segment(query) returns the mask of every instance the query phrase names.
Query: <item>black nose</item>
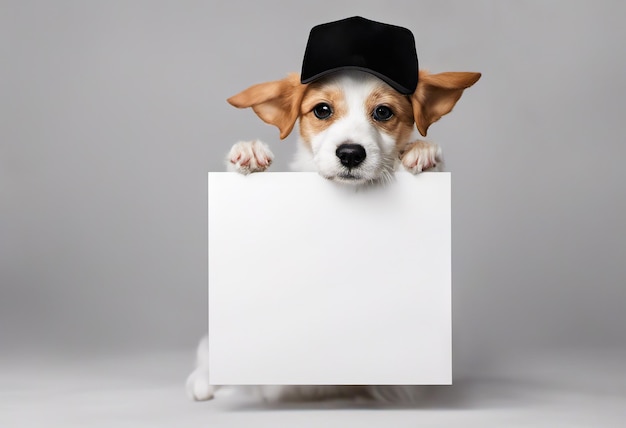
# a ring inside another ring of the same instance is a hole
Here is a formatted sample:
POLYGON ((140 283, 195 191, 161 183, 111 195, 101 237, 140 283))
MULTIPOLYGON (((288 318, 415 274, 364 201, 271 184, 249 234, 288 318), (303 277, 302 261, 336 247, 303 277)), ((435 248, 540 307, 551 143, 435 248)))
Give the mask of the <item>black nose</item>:
POLYGON ((356 144, 341 144, 336 151, 336 155, 340 160, 341 164, 349 168, 353 168, 357 166, 363 162, 366 157, 366 152, 363 146, 356 144))

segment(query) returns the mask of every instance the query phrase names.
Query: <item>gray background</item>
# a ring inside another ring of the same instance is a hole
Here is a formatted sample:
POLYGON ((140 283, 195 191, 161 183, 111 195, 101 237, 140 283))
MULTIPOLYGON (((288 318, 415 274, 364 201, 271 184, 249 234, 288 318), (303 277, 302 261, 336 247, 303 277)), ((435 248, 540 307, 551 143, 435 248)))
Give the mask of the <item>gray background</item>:
POLYGON ((223 170, 223 158, 233 141, 259 138, 269 143, 276 156, 274 171, 285 170, 295 144, 295 134, 281 142, 275 129, 264 124, 251 112, 232 109, 224 100, 250 84, 276 79, 299 69, 309 29, 316 24, 357 14, 408 27, 415 33, 421 66, 434 71, 481 71, 484 77, 464 95, 453 113, 433 126, 428 136, 442 145, 453 180, 453 254, 455 374, 485 371, 514 356, 518 359, 542 350, 612 350, 626 345, 626 189, 624 125, 626 7, 623 2, 466 1, 344 2, 320 0, 314 2, 6 1, 0 2, 0 343, 2 353, 40 349, 58 352, 185 350, 190 352, 206 329, 207 269, 206 172, 223 170))

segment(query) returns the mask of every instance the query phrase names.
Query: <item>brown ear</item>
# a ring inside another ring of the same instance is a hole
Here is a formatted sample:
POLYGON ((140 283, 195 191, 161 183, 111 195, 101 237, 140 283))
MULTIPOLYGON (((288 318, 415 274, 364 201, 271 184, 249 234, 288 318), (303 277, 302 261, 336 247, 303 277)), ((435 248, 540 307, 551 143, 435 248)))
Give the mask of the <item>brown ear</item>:
POLYGON ((463 93, 463 90, 471 86, 479 80, 482 74, 473 72, 447 72, 436 74, 430 74, 426 71, 420 69, 417 89, 411 97, 415 122, 419 131, 422 136, 426 136, 429 126, 438 120, 444 115, 450 112, 463 93))
POLYGON ((299 115, 300 105, 307 85, 301 84, 299 75, 294 73, 281 80, 258 84, 251 87, 232 97, 227 100, 230 104, 238 108, 244 108, 251 107, 254 111, 262 120, 279 128, 280 134, 280 139, 286 138, 292 130, 299 115))

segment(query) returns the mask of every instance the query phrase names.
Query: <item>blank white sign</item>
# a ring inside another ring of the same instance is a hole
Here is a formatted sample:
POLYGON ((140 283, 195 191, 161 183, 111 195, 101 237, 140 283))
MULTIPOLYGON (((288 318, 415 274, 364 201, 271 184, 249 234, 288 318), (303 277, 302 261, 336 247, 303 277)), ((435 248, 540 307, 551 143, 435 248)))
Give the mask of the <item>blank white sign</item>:
POLYGON ((261 173, 244 176, 234 173, 209 173, 208 187, 209 357, 210 383, 218 385, 271 384, 451 384, 451 202, 449 173, 397 174, 395 181, 383 187, 359 190, 329 182, 315 173, 261 173))

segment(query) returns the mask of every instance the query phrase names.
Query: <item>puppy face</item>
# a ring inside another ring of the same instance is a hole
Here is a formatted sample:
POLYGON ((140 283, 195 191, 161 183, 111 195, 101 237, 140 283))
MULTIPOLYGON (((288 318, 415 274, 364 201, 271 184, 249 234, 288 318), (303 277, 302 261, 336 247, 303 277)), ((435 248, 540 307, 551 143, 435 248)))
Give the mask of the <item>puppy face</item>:
POLYGON ((311 152, 313 161, 321 175, 330 180, 353 184, 360 184, 387 179, 392 175, 400 148, 408 142, 414 127, 412 106, 408 97, 399 93, 378 78, 363 72, 351 71, 333 75, 325 79, 310 84, 304 94, 300 108, 300 134, 303 142, 311 152))
POLYGON ((424 137, 430 125, 451 111, 465 89, 473 85, 481 77, 480 73, 466 72, 450 72, 431 74, 420 69, 416 91, 411 95, 401 95, 381 80, 367 73, 358 71, 339 71, 310 84, 301 84, 298 74, 291 74, 285 79, 255 85, 228 99, 229 103, 238 108, 251 107, 262 120, 279 128, 281 139, 287 137, 299 118, 301 139, 310 152, 312 163, 323 177, 344 183, 361 184, 382 181, 390 178, 404 146, 409 142, 414 125, 424 137))

